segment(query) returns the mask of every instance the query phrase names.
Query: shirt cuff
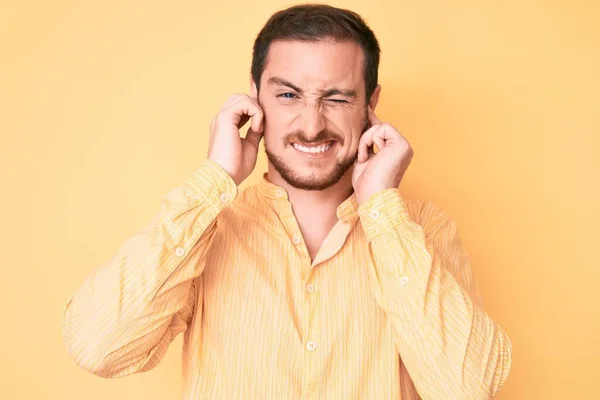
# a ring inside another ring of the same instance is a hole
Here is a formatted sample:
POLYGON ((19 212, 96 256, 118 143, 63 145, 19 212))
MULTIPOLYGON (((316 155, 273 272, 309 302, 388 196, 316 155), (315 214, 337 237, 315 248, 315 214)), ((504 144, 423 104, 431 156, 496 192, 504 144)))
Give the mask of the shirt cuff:
POLYGON ((359 206, 358 211, 362 226, 369 241, 382 234, 392 232, 400 224, 410 219, 405 202, 398 188, 390 188, 371 195, 367 201, 359 206))
POLYGON ((208 159, 185 181, 184 186, 188 188, 201 201, 214 206, 218 211, 222 210, 232 202, 236 197, 238 193, 237 186, 232 178, 219 164, 212 160, 208 159))

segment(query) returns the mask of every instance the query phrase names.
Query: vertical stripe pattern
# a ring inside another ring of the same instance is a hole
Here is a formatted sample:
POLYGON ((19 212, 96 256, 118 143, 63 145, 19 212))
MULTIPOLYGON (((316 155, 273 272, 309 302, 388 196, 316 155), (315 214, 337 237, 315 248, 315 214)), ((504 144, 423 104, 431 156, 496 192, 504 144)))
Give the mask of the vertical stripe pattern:
POLYGON ((166 193, 159 211, 149 224, 125 241, 112 258, 95 270, 66 302, 62 317, 63 339, 68 352, 78 366, 103 378, 117 378, 150 370, 158 365, 177 334, 183 334, 184 399, 493 399, 506 380, 511 366, 511 341, 505 332, 485 311, 468 256, 460 240, 454 220, 431 201, 405 200, 397 189, 386 189, 359 206, 353 194, 337 208, 338 221, 313 259, 309 255, 285 190, 263 179, 259 184, 241 192, 220 165, 208 160, 181 185, 166 193))

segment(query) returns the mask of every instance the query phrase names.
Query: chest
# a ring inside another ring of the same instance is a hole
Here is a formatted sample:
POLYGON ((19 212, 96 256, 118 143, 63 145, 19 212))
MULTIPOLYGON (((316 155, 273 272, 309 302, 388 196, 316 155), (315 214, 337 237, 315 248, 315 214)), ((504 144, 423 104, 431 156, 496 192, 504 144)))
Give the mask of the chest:
POLYGON ((202 276, 204 317, 208 321, 214 320, 220 328, 219 335, 228 336, 236 333, 236 326, 243 325, 258 337, 272 337, 272 343, 294 342, 297 346, 316 335, 327 341, 343 338, 359 342, 378 335, 387 324, 386 317, 376 301, 372 289, 372 275, 368 248, 361 232, 353 231, 340 243, 329 243, 324 239, 313 241, 309 244, 297 243, 284 235, 270 234, 261 235, 261 240, 247 241, 236 235, 217 235, 207 256, 207 265, 202 276), (323 251, 319 256, 322 260, 315 264, 307 248, 312 246, 323 251))
POLYGON ((301 227, 302 238, 306 246, 309 255, 312 261, 314 260, 322 247, 325 240, 327 236, 327 233, 319 232, 314 232, 309 229, 302 229, 301 227))
MULTIPOLYGON (((372 274, 368 249, 362 231, 352 231, 340 242, 325 240, 316 261, 310 259, 307 249, 279 231, 259 232, 260 240, 250 240, 256 236, 222 230, 216 235, 206 258, 206 266, 201 277, 196 307, 203 311, 196 314, 194 325, 199 334, 195 345, 199 354, 198 371, 216 373, 254 393, 274 393, 281 387, 296 388, 314 385, 339 382, 343 392, 352 386, 356 393, 375 388, 385 374, 391 377, 390 382, 399 382, 398 373, 399 360, 393 329, 386 315, 377 303, 372 290, 372 274), (261 371, 277 372, 277 378, 273 380, 261 379, 261 371), (367 380, 373 380, 374 386, 364 385, 367 380), (335 378, 326 375, 335 370, 335 378), (277 388, 268 386, 277 381, 277 388)), ((280 396, 284 398, 298 397, 296 393, 280 396)), ((369 394, 363 398, 380 398, 369 394)), ((266 224, 253 229, 266 229, 266 224)))

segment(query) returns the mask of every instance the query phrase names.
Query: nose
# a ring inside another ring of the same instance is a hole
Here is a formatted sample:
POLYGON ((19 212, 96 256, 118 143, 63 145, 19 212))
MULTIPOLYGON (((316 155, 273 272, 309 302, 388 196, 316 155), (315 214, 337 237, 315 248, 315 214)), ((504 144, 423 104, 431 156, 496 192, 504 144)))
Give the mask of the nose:
POLYGON ((323 107, 319 101, 312 102, 308 102, 305 107, 302 114, 302 127, 307 137, 314 137, 325 129, 325 118, 323 114, 323 107))

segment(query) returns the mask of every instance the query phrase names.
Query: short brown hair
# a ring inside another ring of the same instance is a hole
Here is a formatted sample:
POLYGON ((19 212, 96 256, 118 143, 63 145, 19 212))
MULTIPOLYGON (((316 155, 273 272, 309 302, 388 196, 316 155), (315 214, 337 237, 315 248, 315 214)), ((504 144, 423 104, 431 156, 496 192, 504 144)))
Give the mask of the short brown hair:
POLYGON ((378 82, 378 69, 380 57, 380 51, 379 44, 373 32, 359 15, 352 11, 323 4, 303 4, 290 7, 273 14, 259 33, 254 42, 251 73, 258 89, 260 89, 260 79, 266 63, 270 44, 276 40, 296 40, 312 42, 329 39, 333 39, 337 41, 354 41, 363 48, 364 58, 364 77, 367 103, 378 82))

